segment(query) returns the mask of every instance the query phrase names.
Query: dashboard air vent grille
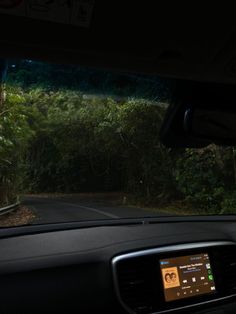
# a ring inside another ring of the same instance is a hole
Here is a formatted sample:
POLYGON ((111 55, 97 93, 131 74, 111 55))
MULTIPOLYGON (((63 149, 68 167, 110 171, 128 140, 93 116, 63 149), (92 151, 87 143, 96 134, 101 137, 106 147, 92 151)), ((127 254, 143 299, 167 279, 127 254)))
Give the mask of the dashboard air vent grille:
POLYGON ((231 293, 236 293, 236 249, 232 248, 230 249, 232 250, 228 250, 223 254, 224 276, 224 281, 227 286, 227 290, 228 288, 231 293))
POLYGON ((117 265, 117 276, 119 289, 121 298, 124 303, 131 309, 136 313, 140 313, 144 314, 153 312, 155 309, 155 305, 157 298, 157 288, 155 287, 156 283, 157 273, 157 260, 152 257, 143 257, 134 259, 122 261, 117 265))

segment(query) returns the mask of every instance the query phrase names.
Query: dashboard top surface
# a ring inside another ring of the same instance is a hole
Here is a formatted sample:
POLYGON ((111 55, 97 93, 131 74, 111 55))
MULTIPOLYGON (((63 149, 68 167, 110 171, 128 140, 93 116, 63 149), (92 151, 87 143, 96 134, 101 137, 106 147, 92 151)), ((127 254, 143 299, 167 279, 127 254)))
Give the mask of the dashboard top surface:
MULTIPOLYGON (((165 222, 152 224, 97 227, 55 231, 7 237, 0 239, 0 274, 1 280, 0 291, 4 301, 0 307, 2 313, 14 313, 20 309, 22 313, 31 313, 33 306, 35 314, 50 311, 52 313, 71 310, 77 307, 80 312, 89 313, 101 310, 105 313, 125 313, 114 292, 112 273, 112 260, 118 256, 144 250, 167 249, 178 246, 184 249, 190 244, 197 243, 223 242, 236 241, 236 222, 225 221, 219 222, 165 222), (39 294, 41 301, 39 307, 35 308, 38 303, 39 294), (91 294, 94 298, 91 303, 91 294), (80 296, 80 301, 78 304, 78 296, 80 296), (11 301, 14 294, 14 302, 11 301)), ((227 313, 235 313, 235 303, 232 307, 233 312, 228 312, 230 299, 227 304, 227 313)))
POLYGON ((167 223, 127 226, 114 226, 87 228, 43 233, 39 234, 27 235, 0 239, 0 273, 4 272, 20 271, 24 269, 31 269, 48 267, 52 266, 61 266, 69 264, 73 264, 98 261, 107 261, 119 254, 141 249, 152 248, 165 245, 211 241, 234 241, 236 238, 236 223, 232 222, 214 222, 210 223, 198 222, 179 222, 177 223, 167 223))

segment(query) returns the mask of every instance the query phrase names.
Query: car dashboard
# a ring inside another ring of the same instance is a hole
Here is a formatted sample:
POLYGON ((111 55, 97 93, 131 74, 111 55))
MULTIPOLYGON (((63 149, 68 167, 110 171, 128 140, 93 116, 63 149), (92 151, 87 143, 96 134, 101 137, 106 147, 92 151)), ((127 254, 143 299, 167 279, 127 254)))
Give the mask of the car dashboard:
POLYGON ((3 300, 0 304, 0 313, 33 313, 49 312, 54 313, 149 313, 183 312, 196 313, 218 313, 235 313, 236 303, 236 253, 235 249, 236 233, 236 221, 175 221, 171 222, 152 222, 140 224, 108 225, 39 232, 17 235, 8 235, 0 239, 0 293, 3 300))

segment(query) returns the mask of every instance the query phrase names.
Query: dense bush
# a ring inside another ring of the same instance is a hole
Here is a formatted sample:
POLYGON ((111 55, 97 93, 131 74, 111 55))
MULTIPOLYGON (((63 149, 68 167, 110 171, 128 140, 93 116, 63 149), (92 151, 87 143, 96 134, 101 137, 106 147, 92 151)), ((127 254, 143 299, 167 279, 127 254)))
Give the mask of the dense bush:
POLYGON ((155 106, 147 101, 130 100, 121 102, 110 98, 101 98, 85 99, 79 92, 65 91, 45 93, 43 89, 29 92, 26 97, 28 106, 34 110, 34 115, 30 114, 30 122, 35 134, 31 141, 26 160, 27 174, 26 182, 30 182, 30 187, 33 192, 50 191, 64 191, 68 192, 89 191, 99 191, 125 190, 144 196, 147 200, 162 194, 169 182, 168 174, 171 170, 167 150, 160 145, 158 135, 161 120, 165 111, 161 104, 155 106), (153 167, 157 169, 153 176, 153 167), (161 169, 157 166, 162 164, 161 169))
POLYGON ((126 191, 133 195, 141 202, 150 205, 163 205, 179 201, 186 204, 196 212, 211 213, 227 213, 236 212, 236 165, 234 148, 211 145, 203 149, 191 149, 181 150, 164 148, 160 142, 159 131, 167 107, 158 96, 151 100, 155 81, 151 83, 151 91, 135 76, 134 81, 129 77, 127 82, 128 88, 120 85, 124 78, 120 76, 112 77, 102 73, 103 83, 96 74, 92 79, 89 71, 57 69, 53 66, 46 70, 36 63, 33 76, 29 63, 18 64, 10 71, 6 101, 0 111, 0 203, 5 204, 13 200, 18 192, 55 192, 112 191, 126 191), (88 88, 91 81, 95 91, 103 86, 105 91, 111 89, 111 94, 105 96, 89 93, 88 88), (125 88, 122 93, 123 96, 132 92, 136 97, 130 98, 113 96, 114 89, 118 94, 120 88, 125 88), (73 73, 72 88, 65 83, 73 73), (143 98, 138 95, 138 88, 144 92, 147 97, 143 98), (54 77, 56 72, 65 76, 54 77), (81 75, 88 74, 83 82, 81 75), (38 84, 41 80, 45 84, 38 84))
POLYGON ((33 134, 33 132, 27 120, 28 118, 28 111, 26 105, 25 98, 22 92, 8 87, 7 92, 7 98, 1 111, 0 112, 0 181, 0 203, 5 204, 15 200, 17 192, 22 183, 25 171, 22 161, 24 158, 24 154, 29 140, 33 134))
POLYGON ((200 210, 203 209, 209 212, 213 210, 216 212, 220 211, 220 204, 224 195, 224 183, 222 179, 222 176, 215 157, 214 147, 208 148, 206 149, 196 150, 190 149, 186 149, 185 153, 183 154, 182 158, 178 158, 176 170, 176 176, 177 184, 179 189, 182 193, 187 201, 200 210))

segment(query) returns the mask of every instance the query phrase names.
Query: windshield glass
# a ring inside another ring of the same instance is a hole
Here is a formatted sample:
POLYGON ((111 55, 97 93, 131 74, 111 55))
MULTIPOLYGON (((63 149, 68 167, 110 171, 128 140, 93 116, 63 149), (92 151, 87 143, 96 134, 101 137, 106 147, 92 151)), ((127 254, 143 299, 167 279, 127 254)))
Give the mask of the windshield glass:
POLYGON ((0 227, 30 224, 42 224, 63 222, 143 217, 153 217, 172 215, 225 214, 236 212, 236 170, 235 149, 211 145, 203 149, 167 149, 160 143, 159 132, 171 95, 172 81, 153 76, 112 72, 75 66, 62 66, 27 60, 10 60, 7 68, 5 62, 1 60, 0 119, 0 227))

